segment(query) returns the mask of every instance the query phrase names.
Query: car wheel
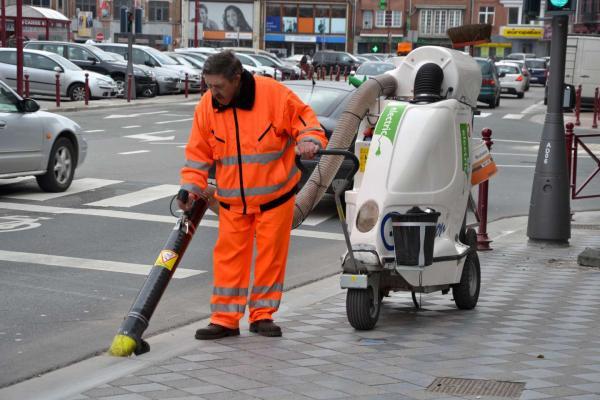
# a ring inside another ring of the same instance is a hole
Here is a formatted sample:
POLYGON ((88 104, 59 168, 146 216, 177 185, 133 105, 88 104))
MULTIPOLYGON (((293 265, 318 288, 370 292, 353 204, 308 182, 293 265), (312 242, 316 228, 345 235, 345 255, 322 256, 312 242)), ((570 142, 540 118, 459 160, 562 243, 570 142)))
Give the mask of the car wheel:
POLYGON ((68 97, 72 100, 70 101, 84 101, 85 99, 85 88, 84 84, 78 83, 76 83, 70 86, 68 93, 68 97))
POLYGON ((117 87, 117 96, 124 96, 125 94, 125 78, 122 74, 116 74, 112 77, 117 87))
POLYGON ((156 86, 148 86, 144 88, 142 92, 142 96, 145 97, 151 98, 156 96, 156 86))
POLYGON ((37 183, 41 189, 47 192, 62 192, 68 189, 73 179, 75 169, 76 155, 73 144, 69 139, 62 137, 57 140, 54 144, 51 151, 48 163, 47 171, 44 175, 36 176, 37 183))
POLYGON ((522 98, 524 97, 524 92, 519 92, 521 93, 517 93, 517 98, 521 99, 522 98))
POLYGON ((496 101, 493 99, 489 101, 488 104, 489 109, 494 109, 496 106, 496 101))

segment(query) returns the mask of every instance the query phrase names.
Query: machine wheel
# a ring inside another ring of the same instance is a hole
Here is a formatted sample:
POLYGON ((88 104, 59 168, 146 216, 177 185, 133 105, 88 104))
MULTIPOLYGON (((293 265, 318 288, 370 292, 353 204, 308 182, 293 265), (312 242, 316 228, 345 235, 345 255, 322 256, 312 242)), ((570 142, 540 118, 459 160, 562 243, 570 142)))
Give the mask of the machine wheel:
POLYGON ((479 297, 481 277, 479 260, 476 252, 472 252, 466 258, 461 277, 460 283, 453 286, 453 295, 456 306, 461 309, 473 309, 476 305, 479 297))
POLYGON ((350 322, 351 326, 358 330, 369 330, 373 329, 377 322, 381 306, 381 300, 375 305, 373 294, 373 290, 370 286, 366 289, 348 289, 346 300, 346 308, 348 321, 350 322))
POLYGON ((68 189, 72 182, 76 165, 76 157, 73 144, 69 139, 62 137, 55 142, 50 154, 47 171, 44 175, 36 176, 37 183, 41 189, 47 192, 63 192, 68 189))
POLYGON ((468 228, 465 233, 464 235, 464 239, 463 243, 470 246, 471 250, 471 251, 476 252, 477 250, 477 234, 474 228, 468 228))

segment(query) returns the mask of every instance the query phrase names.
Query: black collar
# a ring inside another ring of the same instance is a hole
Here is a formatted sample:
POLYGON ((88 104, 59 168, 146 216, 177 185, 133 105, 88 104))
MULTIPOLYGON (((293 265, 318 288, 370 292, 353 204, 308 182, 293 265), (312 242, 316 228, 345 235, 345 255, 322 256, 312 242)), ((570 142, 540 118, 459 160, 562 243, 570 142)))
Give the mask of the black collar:
POLYGON ((240 91, 237 96, 233 99, 229 105, 223 106, 213 97, 212 102, 213 107, 218 113, 232 107, 239 108, 245 110, 251 110, 254 104, 256 87, 255 80, 252 74, 244 69, 241 75, 240 91))

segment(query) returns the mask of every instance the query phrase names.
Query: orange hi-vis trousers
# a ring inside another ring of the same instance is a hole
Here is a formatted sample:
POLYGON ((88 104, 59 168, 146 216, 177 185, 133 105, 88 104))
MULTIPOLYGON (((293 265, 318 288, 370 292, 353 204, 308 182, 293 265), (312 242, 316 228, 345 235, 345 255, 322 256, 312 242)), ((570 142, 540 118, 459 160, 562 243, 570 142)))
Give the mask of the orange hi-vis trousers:
POLYGON ((237 328, 240 320, 244 315, 249 293, 249 284, 255 236, 257 249, 255 262, 253 287, 249 297, 250 323, 265 319, 272 319, 272 314, 277 311, 282 297, 283 285, 294 210, 295 196, 292 196, 288 201, 270 210, 246 215, 230 211, 223 207, 219 208, 219 234, 213 255, 214 282, 213 293, 211 300, 212 323, 231 328, 237 328))

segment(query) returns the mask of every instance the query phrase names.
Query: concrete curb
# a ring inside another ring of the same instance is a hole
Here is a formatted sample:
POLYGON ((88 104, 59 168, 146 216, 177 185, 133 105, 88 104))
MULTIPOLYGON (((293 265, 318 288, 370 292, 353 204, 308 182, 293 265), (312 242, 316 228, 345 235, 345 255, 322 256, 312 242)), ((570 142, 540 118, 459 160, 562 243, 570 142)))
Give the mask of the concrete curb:
POLYGON ((57 113, 72 112, 93 110, 110 109, 129 107, 148 106, 166 104, 172 104, 180 102, 187 102, 198 101, 202 97, 195 94, 187 97, 168 98, 167 100, 162 100, 165 98, 157 98, 150 100, 134 100, 128 104, 124 99, 122 104, 101 104, 102 100, 97 100, 98 104, 91 103, 87 106, 83 105, 79 105, 71 107, 52 107, 44 108, 45 104, 40 102, 46 102, 44 99, 39 101, 42 111, 57 113))

